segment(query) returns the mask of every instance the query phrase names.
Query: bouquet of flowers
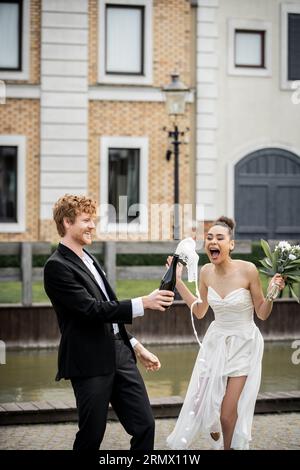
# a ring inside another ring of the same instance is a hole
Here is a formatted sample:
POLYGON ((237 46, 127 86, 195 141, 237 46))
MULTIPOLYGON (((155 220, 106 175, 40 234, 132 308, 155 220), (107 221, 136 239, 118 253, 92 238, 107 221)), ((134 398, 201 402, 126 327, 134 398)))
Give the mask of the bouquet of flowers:
MULTIPOLYGON (((275 247, 273 253, 267 241, 261 239, 261 245, 266 256, 264 259, 260 261, 263 267, 260 271, 270 277, 272 277, 277 273, 281 274, 284 278, 285 282, 289 289, 290 293, 299 303, 299 299, 294 291, 293 284, 300 283, 300 245, 292 245, 285 241, 280 241, 275 247)), ((275 284, 268 290, 267 299, 272 300, 278 296, 279 292, 279 287, 275 284)))

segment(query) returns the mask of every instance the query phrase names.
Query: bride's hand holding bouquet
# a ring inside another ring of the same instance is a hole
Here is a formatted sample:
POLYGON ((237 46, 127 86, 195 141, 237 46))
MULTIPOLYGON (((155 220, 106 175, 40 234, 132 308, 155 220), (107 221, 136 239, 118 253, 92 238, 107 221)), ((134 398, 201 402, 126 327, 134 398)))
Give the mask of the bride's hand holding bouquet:
POLYGON ((290 243, 283 241, 279 242, 272 251, 269 245, 265 240, 261 240, 261 245, 266 256, 264 259, 260 261, 263 267, 259 271, 272 278, 270 281, 267 293, 266 299, 272 301, 278 296, 280 291, 287 285, 292 296, 299 302, 299 299, 296 294, 294 288, 294 284, 300 282, 300 245, 290 245, 290 243))

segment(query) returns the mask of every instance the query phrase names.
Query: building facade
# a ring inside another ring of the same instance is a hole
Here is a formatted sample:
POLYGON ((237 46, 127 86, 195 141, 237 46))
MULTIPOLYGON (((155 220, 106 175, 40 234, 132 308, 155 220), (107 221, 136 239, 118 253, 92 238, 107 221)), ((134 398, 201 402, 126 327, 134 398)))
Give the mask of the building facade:
POLYGON ((180 148, 179 169, 179 199, 182 206, 186 204, 200 208, 199 214, 209 223, 222 213, 237 219, 237 238, 300 239, 300 0, 93 0, 14 0, 8 3, 0 0, 0 241, 58 240, 51 215, 53 204, 64 193, 85 193, 96 199, 101 212, 108 204, 116 206, 116 213, 107 217, 97 233, 98 238, 114 239, 117 226, 120 238, 155 239, 161 235, 164 219, 160 220, 161 227, 152 234, 151 227, 158 225, 154 215, 161 203, 172 207, 174 200, 174 158, 166 161, 166 152, 173 147, 166 133, 173 125, 166 111, 162 89, 170 80, 170 74, 176 70, 182 80, 191 90, 185 112, 177 121, 180 130, 185 131, 180 148), (149 209, 141 214, 140 207, 149 209), (126 212, 130 205, 133 209, 131 213, 126 212))
MULTIPOLYGON (((189 0, 71 0, 17 0, 10 3, 0 2, 1 43, 0 52, 0 79, 6 98, 0 107, 0 240, 58 240, 52 218, 52 207, 57 198, 66 193, 88 194, 96 200, 100 207, 106 204, 116 204, 116 223, 107 223, 105 235, 98 233, 98 238, 109 238, 116 225, 127 234, 129 228, 131 238, 149 239, 147 228, 151 222, 151 211, 136 218, 138 210, 123 220, 118 196, 127 196, 127 204, 149 206, 164 203, 172 205, 174 189, 173 161, 168 162, 165 157, 169 144, 166 130, 173 126, 166 111, 162 87, 170 83, 170 74, 175 70, 180 73, 180 79, 193 90, 195 73, 195 8, 189 0)), ((185 115, 179 118, 178 125, 183 129, 189 128, 189 134, 181 148, 179 169, 180 175, 180 204, 194 203, 194 162, 193 125, 195 113, 192 93, 190 93, 185 115)))
POLYGON ((241 238, 300 239, 300 19, 300 1, 261 0, 199 0, 197 19, 197 104, 196 201, 205 205, 205 219, 211 220, 223 213, 235 218, 237 225, 236 237, 241 238))

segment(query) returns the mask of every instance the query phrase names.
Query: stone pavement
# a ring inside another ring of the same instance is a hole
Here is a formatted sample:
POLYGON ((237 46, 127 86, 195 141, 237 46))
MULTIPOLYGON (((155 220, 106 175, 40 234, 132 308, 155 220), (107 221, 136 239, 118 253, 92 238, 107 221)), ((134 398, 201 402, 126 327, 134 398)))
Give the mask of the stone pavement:
MULTIPOLYGON (((77 429, 77 425, 73 423, 65 424, 46 424, 24 425, 10 425, 0 427, 0 449, 23 450, 33 449, 36 450, 63 450, 71 449, 75 433, 77 429)), ((254 416, 252 449, 294 450, 296 449, 300 450, 300 413, 284 413, 280 414, 263 414, 254 416)), ((108 424, 101 450, 122 450, 129 449, 129 442, 130 438, 123 429, 119 423, 110 421, 108 424)), ((173 428, 175 423, 175 419, 156 419, 156 433, 155 448, 160 450, 167 449, 166 444, 166 438, 173 428)), ((198 441, 197 445, 192 449, 197 450, 210 449, 206 440, 202 437, 198 441)))

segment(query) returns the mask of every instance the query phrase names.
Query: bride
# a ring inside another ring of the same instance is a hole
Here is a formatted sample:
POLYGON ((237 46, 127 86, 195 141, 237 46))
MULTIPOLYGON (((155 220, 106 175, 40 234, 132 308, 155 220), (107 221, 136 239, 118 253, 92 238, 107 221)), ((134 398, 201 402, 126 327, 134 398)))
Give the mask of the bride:
MULTIPOLYGON (((256 265, 249 262, 231 259, 230 255, 234 247, 234 221, 225 217, 220 217, 209 229, 205 242, 205 250, 211 262, 202 267, 200 273, 199 288, 202 302, 193 306, 193 314, 199 319, 204 318, 209 306, 214 310, 215 319, 210 325, 205 335, 197 357, 187 392, 178 420, 173 431, 167 439, 168 446, 174 449, 185 449, 189 447, 199 431, 207 434, 215 448, 234 449, 248 449, 251 438, 251 430, 255 404, 261 380, 261 365, 263 353, 263 337, 253 321, 254 310, 260 320, 267 320, 272 310, 272 301, 267 301, 264 297, 256 265)), ((176 288, 189 308, 196 299, 181 280, 182 264, 177 270, 177 279, 176 288)), ((277 274, 271 279, 269 287, 275 282, 282 290, 285 284, 281 275, 277 274)), ((173 259, 169 256, 168 263, 173 259)))

